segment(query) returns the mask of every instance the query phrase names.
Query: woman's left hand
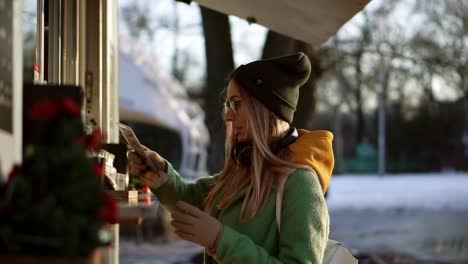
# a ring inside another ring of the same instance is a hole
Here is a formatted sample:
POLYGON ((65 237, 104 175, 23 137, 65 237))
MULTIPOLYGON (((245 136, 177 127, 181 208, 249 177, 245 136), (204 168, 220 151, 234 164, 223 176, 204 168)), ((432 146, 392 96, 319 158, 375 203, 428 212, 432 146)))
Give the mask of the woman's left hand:
POLYGON ((181 211, 174 211, 171 215, 174 220, 170 224, 176 228, 175 233, 180 237, 185 240, 191 241, 208 249, 216 250, 217 244, 221 236, 222 230, 222 224, 216 219, 212 217, 203 211, 183 201, 178 201, 175 206, 181 211))

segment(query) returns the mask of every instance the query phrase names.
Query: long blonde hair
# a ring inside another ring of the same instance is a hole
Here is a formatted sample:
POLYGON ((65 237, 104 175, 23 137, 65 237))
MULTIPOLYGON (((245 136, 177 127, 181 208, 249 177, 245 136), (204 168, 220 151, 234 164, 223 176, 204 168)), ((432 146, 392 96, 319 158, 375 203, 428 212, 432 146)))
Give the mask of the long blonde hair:
POLYGON ((232 149, 235 143, 232 128, 230 122, 226 122, 225 161, 221 174, 214 183, 213 187, 205 199, 205 212, 210 213, 211 209, 216 201, 217 197, 220 196, 216 206, 220 210, 228 207, 241 192, 245 191, 245 194, 241 211, 241 220, 245 221, 253 218, 264 207, 271 192, 280 178, 288 176, 294 169, 308 167, 290 162, 290 155, 289 148, 284 148, 275 155, 271 151, 269 146, 273 141, 278 140, 289 130, 289 124, 277 117, 257 99, 247 93, 243 87, 239 86, 239 91, 246 116, 248 133, 252 142, 252 147, 251 163, 250 167, 246 167, 231 158, 232 149))

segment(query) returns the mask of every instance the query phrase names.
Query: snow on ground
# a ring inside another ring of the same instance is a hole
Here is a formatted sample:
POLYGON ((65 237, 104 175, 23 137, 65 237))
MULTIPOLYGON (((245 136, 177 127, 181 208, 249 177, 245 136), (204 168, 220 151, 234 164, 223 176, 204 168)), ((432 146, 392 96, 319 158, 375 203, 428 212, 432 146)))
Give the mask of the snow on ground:
POLYGON ((372 253, 377 254, 381 253, 386 254, 409 255, 418 259, 418 263, 468 263, 468 211, 461 212, 457 211, 428 211, 415 209, 407 210, 374 210, 370 209, 360 210, 345 210, 330 211, 331 224, 330 229, 330 238, 338 240, 355 254, 360 253, 367 254, 372 253))
POLYGON ((468 210, 468 173, 445 173, 441 174, 410 174, 390 175, 381 177, 373 175, 339 175, 332 177, 327 202, 330 210, 351 209, 415 209, 444 210, 468 210))
MULTIPOLYGON (((332 178, 327 201, 329 207, 331 223, 330 238, 338 240, 355 253, 384 252, 393 252, 397 254, 408 254, 418 258, 423 263, 435 263, 439 261, 446 263, 468 263, 468 173, 443 173, 435 174, 391 175, 383 177, 368 175, 339 175, 332 178)), ((149 263, 192 263, 191 258, 202 250, 199 246, 185 241, 172 241, 166 244, 148 242, 137 244, 133 241, 121 241, 120 248, 120 263, 144 264, 149 263)))
POLYGON ((331 224, 330 237, 339 241, 354 252, 367 253, 384 253, 407 254, 417 258, 422 263, 435 263, 439 261, 446 263, 468 263, 468 174, 456 173, 435 174, 390 175, 382 177, 366 175, 336 176, 332 179, 330 191, 327 200, 330 213, 331 224))
POLYGON ((159 242, 151 243, 147 242, 141 243, 135 243, 135 241, 129 240, 121 240, 119 249, 120 251, 120 263, 125 264, 147 264, 152 263, 152 264, 185 263, 190 263, 194 255, 203 253, 203 248, 191 242, 180 240, 169 240, 163 243, 159 242))

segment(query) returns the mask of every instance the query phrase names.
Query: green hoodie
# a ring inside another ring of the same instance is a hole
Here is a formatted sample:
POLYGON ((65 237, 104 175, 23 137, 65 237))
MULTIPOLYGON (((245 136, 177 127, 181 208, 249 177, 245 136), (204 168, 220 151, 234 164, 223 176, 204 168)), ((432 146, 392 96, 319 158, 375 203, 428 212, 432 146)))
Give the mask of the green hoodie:
MULTIPOLYGON (((211 211, 211 215, 219 220, 223 226, 223 232, 218 244, 215 257, 205 254, 205 263, 322 263, 323 256, 329 233, 329 216, 323 193, 328 188, 334 163, 332 144, 333 135, 327 131, 313 131, 299 130, 299 138, 293 143, 289 147, 293 154, 293 162, 312 167, 316 173, 303 169, 297 169, 289 176, 284 189, 281 217, 281 231, 279 232, 276 225, 276 192, 272 191, 263 209, 252 219, 246 222, 240 222, 240 214, 243 201, 242 193, 233 201, 229 207, 220 211, 214 206, 211 211)), ((152 190, 164 206, 171 211, 175 209, 175 204, 179 199, 203 209, 203 201, 206 195, 210 190, 213 182, 219 175, 201 178, 194 183, 185 183, 169 163, 168 166, 168 180, 158 188, 152 190)))

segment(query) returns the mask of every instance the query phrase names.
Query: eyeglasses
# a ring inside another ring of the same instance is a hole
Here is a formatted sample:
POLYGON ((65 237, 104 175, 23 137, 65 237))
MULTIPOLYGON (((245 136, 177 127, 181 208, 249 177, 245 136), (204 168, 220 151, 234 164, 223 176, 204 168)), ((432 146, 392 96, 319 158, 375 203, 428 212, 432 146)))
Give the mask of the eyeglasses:
POLYGON ((229 109, 231 109, 235 115, 237 115, 241 105, 241 101, 240 100, 234 101, 236 100, 226 100, 224 103, 224 110, 225 114, 228 110, 229 109))

